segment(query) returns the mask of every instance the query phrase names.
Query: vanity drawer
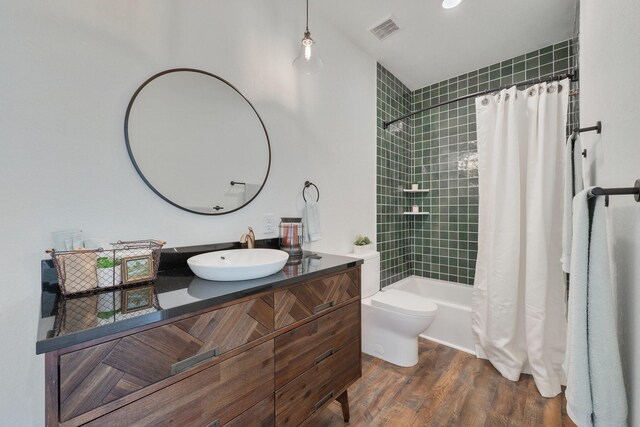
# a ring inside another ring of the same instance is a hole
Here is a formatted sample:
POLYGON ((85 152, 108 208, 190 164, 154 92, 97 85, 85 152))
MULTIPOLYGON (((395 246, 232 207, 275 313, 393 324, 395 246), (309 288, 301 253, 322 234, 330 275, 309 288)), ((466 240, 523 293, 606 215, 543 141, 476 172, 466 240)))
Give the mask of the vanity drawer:
POLYGON ((87 426, 198 426, 231 425, 268 425, 268 413, 266 414, 267 424, 261 424, 265 415, 251 409, 262 409, 253 405, 269 405, 269 397, 273 392, 273 341, 268 341, 260 345, 147 396, 91 422, 87 426), (239 416, 238 420, 239 424, 233 419, 239 416))
POLYGON ((275 338, 275 350, 276 390, 332 355, 347 344, 358 340, 360 336, 360 301, 358 300, 290 331, 275 338))
POLYGON ((274 397, 272 393, 271 395, 246 411, 226 424, 223 425, 226 427, 273 427, 275 424, 274 397))
POLYGON ((60 421, 67 420, 190 368, 268 334, 273 331, 273 297, 269 295, 181 320, 63 355, 59 358, 60 410, 60 421))
POLYGON ((339 304, 359 297, 360 293, 359 268, 299 285, 283 291, 274 293, 275 328, 278 329, 305 319, 339 304))
POLYGON ((327 403, 337 398, 339 393, 361 375, 361 363, 360 344, 359 340, 347 345, 303 374, 280 389, 276 391, 275 403, 276 413, 276 426, 297 426, 307 418, 327 403))

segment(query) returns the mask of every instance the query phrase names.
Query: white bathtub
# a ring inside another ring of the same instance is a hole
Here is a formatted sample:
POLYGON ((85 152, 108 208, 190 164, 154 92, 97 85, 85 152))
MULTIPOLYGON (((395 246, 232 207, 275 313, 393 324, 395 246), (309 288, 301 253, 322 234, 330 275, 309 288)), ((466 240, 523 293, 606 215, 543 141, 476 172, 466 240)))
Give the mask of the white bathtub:
POLYGON ((472 286, 415 276, 411 276, 392 284, 387 287, 397 288, 409 292, 414 293, 434 301, 438 306, 437 314, 430 327, 420 336, 427 339, 468 353, 475 354, 471 328, 471 316, 472 286))

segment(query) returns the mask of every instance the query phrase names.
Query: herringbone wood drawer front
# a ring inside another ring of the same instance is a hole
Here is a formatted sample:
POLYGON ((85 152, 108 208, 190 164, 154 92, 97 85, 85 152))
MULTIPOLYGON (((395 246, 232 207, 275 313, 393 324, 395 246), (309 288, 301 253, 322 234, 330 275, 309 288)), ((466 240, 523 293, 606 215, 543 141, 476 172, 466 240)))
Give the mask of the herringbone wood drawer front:
POLYGON ((273 295, 263 297, 209 312, 67 354, 60 356, 60 419, 64 421, 164 379, 193 365, 209 359, 273 332, 273 295))
MULTIPOLYGON (((109 427, 120 426, 124 427, 161 426, 203 426, 216 425, 223 426, 231 421, 231 425, 257 425, 256 421, 266 419, 267 425, 272 418, 269 414, 250 412, 244 419, 252 419, 250 424, 233 423, 234 419, 273 394, 273 341, 268 341, 262 344, 178 382, 95 420, 87 425, 94 427, 100 426, 109 427)), ((266 404, 273 404, 273 399, 267 399, 266 404)))
POLYGON ((275 325, 276 330, 307 318, 339 304, 359 297, 360 292, 358 275, 360 270, 356 269, 350 271, 300 285, 284 291, 274 293, 275 325))

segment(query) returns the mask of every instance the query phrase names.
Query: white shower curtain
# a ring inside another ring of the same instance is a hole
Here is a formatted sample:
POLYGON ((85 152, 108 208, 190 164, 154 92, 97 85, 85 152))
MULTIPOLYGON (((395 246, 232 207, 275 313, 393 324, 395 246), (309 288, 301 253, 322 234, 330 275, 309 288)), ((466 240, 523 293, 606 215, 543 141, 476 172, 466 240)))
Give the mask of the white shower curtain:
POLYGON ((479 216, 478 255, 473 297, 473 333, 478 356, 489 360, 504 377, 516 382, 522 372, 531 372, 541 396, 550 397, 558 395, 565 380, 561 365, 564 358, 566 331, 565 306, 565 288, 560 260, 562 251, 562 215, 563 157, 569 86, 568 80, 536 85, 521 92, 514 87, 503 90, 497 95, 476 98, 479 178, 479 216))

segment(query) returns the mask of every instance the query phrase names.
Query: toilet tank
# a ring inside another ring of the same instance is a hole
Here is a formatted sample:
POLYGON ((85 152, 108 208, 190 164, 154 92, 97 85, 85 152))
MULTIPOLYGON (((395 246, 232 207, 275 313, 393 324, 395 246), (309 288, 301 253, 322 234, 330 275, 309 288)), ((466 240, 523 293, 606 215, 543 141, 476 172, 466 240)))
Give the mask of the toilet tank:
POLYGON ((366 298, 371 296, 380 290, 380 256, 379 252, 372 251, 367 253, 357 254, 350 253, 345 255, 350 257, 364 259, 364 262, 361 266, 361 298, 366 298))

